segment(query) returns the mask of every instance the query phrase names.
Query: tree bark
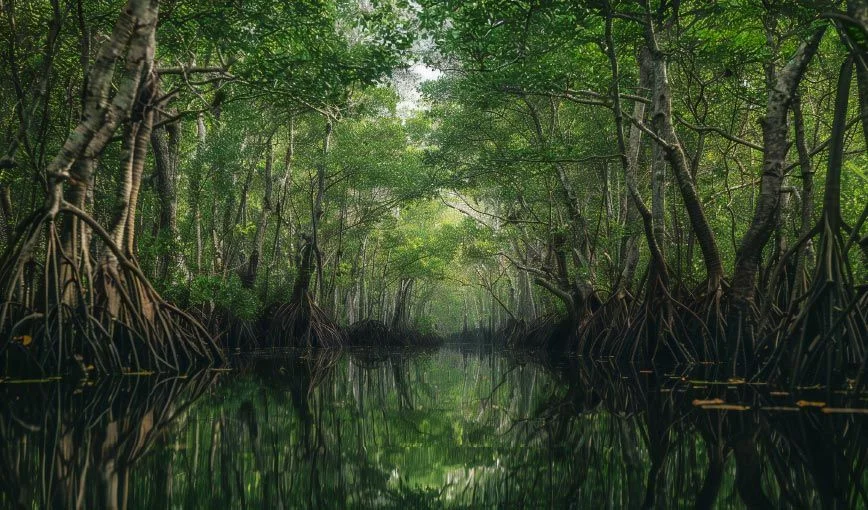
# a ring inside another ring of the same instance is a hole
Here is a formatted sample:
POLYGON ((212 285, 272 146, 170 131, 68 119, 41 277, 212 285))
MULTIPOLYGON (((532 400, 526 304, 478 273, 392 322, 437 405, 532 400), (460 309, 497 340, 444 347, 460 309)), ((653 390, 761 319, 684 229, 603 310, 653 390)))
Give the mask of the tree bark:
MULTIPOLYGON (((606 1, 606 24, 605 28, 607 52, 612 74, 612 98, 616 129, 616 136, 625 177, 625 183, 632 201, 642 220, 646 239, 651 255, 651 263, 656 275, 666 284, 668 279, 665 260, 653 230, 652 214, 642 198, 637 186, 637 177, 639 153, 641 146, 641 132, 634 122, 629 135, 629 147, 625 141, 619 80, 620 76, 612 29, 613 19, 610 5, 606 1)), ((639 81, 640 89, 648 89, 652 83, 652 72, 648 50, 644 48, 638 57, 640 74, 639 81)), ((638 259, 638 247, 635 247, 635 261, 622 276, 621 288, 625 289, 632 279, 638 259)), ((641 122, 645 112, 645 102, 635 101, 633 115, 634 121, 641 122)))
POLYGON ((396 292, 394 312, 391 327, 397 330, 408 328, 410 323, 410 302, 414 280, 411 278, 401 278, 396 292))
POLYGON ((180 154, 180 122, 173 122, 152 131, 151 136, 151 144, 154 156, 155 170, 154 174, 155 190, 157 194, 159 205, 159 214, 156 231, 156 237, 164 242, 157 263, 157 277, 165 281, 172 275, 174 270, 180 269, 183 263, 178 248, 178 232, 177 219, 178 197, 177 188, 180 154))
POLYGON ((683 202, 705 262, 709 288, 716 289, 719 285, 723 275, 723 267, 713 231, 707 219, 691 174, 689 163, 672 121, 671 91, 669 82, 666 58, 658 44, 654 28, 654 22, 649 11, 646 17, 645 37, 649 52, 653 78, 652 87, 652 125, 663 146, 667 158, 673 170, 683 202))
POLYGON ((731 317, 730 326, 742 330, 750 304, 753 300, 756 286, 756 277, 761 260, 762 251, 774 230, 779 212, 781 188, 783 180, 786 155, 789 149, 787 115, 798 86, 810 60, 816 52, 825 28, 815 32, 808 41, 802 43, 791 60, 777 73, 772 72, 767 85, 769 89, 766 113, 761 122, 763 135, 764 158, 759 196, 755 208, 753 219, 738 248, 730 293, 734 312, 739 315, 731 317))
MULTIPOLYGON (((802 113, 801 103, 798 94, 793 99, 792 108, 795 126, 795 137, 801 173, 802 183, 799 238, 805 237, 813 227, 812 213, 814 206, 814 190, 813 181, 814 171, 812 161, 806 144, 804 121, 802 113)), ((792 299, 796 299, 807 287, 808 279, 808 271, 813 262, 813 248, 812 241, 808 238, 803 246, 798 249, 796 256, 796 268, 794 278, 794 288, 797 291, 792 294, 792 299)))
POLYGON ((322 155, 321 160, 317 165, 315 197, 311 209, 311 242, 316 260, 316 266, 319 290, 322 296, 324 285, 322 270, 322 258, 320 248, 320 223, 324 213, 323 205, 325 196, 325 185, 327 170, 327 160, 333 128, 332 119, 326 118, 325 132, 323 139, 322 155))
POLYGON ((255 284, 265 237, 265 232, 273 209, 272 205, 273 199, 273 183, 272 172, 274 157, 274 150, 272 141, 269 137, 268 144, 268 149, 263 177, 265 189, 262 206, 256 227, 253 244, 247 267, 242 282, 246 288, 252 288, 255 284))
MULTIPOLYGON (((53 218, 65 201, 83 210, 98 160, 119 124, 129 116, 140 93, 140 86, 152 65, 155 43, 154 34, 157 18, 157 0, 129 0, 121 13, 109 39, 101 47, 88 73, 84 95, 81 120, 67 138, 63 146, 48 166, 46 173, 49 178, 49 192, 45 208, 48 215, 53 218), (119 83, 113 97, 109 100, 116 65, 123 56, 124 63, 123 79, 119 83)), ((73 278, 73 269, 86 256, 88 235, 85 227, 77 217, 65 215, 61 227, 61 240, 65 255, 59 281, 53 282, 52 287, 62 289, 63 301, 72 303, 76 295, 71 289, 67 292, 66 282, 73 278)))
POLYGON ((665 192, 666 170, 666 158, 664 150, 657 144, 655 144, 652 151, 651 204, 653 230, 664 258, 666 253, 665 246, 666 246, 665 235, 666 230, 665 219, 665 192))

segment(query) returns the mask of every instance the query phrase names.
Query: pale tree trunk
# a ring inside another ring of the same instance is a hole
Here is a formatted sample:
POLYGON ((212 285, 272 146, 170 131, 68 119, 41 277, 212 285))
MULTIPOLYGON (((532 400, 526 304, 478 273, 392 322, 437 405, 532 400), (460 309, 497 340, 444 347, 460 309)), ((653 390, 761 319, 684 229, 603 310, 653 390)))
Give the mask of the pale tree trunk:
POLYGON ((652 151, 653 157, 652 165, 651 188, 651 200, 652 222, 654 233, 661 251, 665 257, 665 249, 666 243, 665 234, 666 230, 665 221, 665 178, 666 162, 665 153, 659 145, 655 144, 652 151))
MULTIPOLYGON (((295 131, 294 126, 294 117, 290 117, 289 135, 289 139, 284 159, 284 173, 277 194, 277 198, 275 206, 275 219, 276 225, 274 239, 272 245, 271 264, 266 268, 265 287, 265 294, 268 295, 268 291, 270 279, 270 272, 273 265, 283 258, 278 256, 281 252, 282 231, 284 224, 291 224, 292 220, 291 216, 284 222, 284 210, 288 210, 291 214, 291 209, 287 207, 287 198, 292 182, 292 168, 294 157, 295 131)), ((286 235, 292 240, 293 232, 292 228, 286 235)), ((290 242, 289 250, 291 254, 294 249, 294 245, 290 242)))
POLYGON ((134 120, 126 131, 123 150, 124 174, 118 190, 118 201, 116 205, 115 218, 110 230, 115 244, 122 247, 128 256, 133 253, 134 229, 135 214, 143 170, 146 157, 147 145, 152 124, 153 112, 149 110, 142 112, 142 119, 134 120))
MULTIPOLYGON (((793 99, 792 108, 795 126, 795 136, 802 181, 802 186, 800 210, 800 218, 799 239, 807 236, 813 227, 812 214, 814 206, 814 187, 813 183, 814 171, 813 166, 805 138, 805 128, 800 99, 797 94, 793 99)), ((796 254, 796 266, 794 278, 794 291, 791 299, 795 299, 807 289, 808 279, 808 272, 813 263, 814 253, 812 239, 806 239, 803 246, 799 247, 796 254)))
POLYGON ((694 182, 691 176, 690 166, 672 121, 671 91, 669 82, 666 58, 657 41, 652 18, 650 11, 646 17, 645 38, 648 46, 653 78, 652 91, 652 123, 655 133, 659 137, 658 144, 662 145, 674 173, 683 202, 705 262, 709 289, 717 289, 723 277, 723 267, 713 231, 706 217, 694 182))
POLYGON ((253 245, 246 270, 242 279, 243 285, 247 288, 252 288, 255 284, 265 237, 268 221, 273 209, 273 183, 272 172, 274 157, 274 150, 272 141, 269 137, 268 144, 268 150, 263 177, 265 190, 262 208, 257 223, 255 232, 253 245))
MULTIPOLYGON (((138 199, 152 126, 154 113, 150 104, 152 97, 152 83, 145 83, 139 96, 138 107, 134 110, 130 124, 125 131, 122 153, 122 159, 124 167, 124 174, 119 186, 114 220, 109 231, 113 241, 127 257, 133 257, 135 253, 135 222, 138 199)), ((109 310, 113 315, 117 313, 121 305, 121 297, 117 289, 121 281, 118 257, 110 250, 106 249, 100 267, 100 290, 109 310)), ((150 76, 144 79, 150 81, 150 76)))
POLYGON ((311 210, 311 240, 312 246, 316 260, 316 267, 319 292, 320 296, 323 296, 324 287, 321 249, 320 244, 320 231, 319 227, 324 213, 323 207, 325 195, 325 186, 327 170, 327 160, 333 128, 332 120, 326 117, 326 123, 322 149, 321 160, 317 165, 316 180, 316 191, 311 210))
MULTIPOLYGON (((196 250, 195 255, 196 267, 196 271, 202 273, 202 264, 204 245, 202 230, 202 221, 200 197, 201 197, 201 186, 198 192, 192 198, 194 228, 196 239, 196 250)), ((204 151, 207 133, 203 115, 201 112, 197 117, 197 151, 201 152, 204 151)))
POLYGON ((141 187, 150 135, 152 129, 154 112, 149 108, 144 114, 136 141, 132 180, 129 198, 129 206, 127 215, 124 242, 124 248, 129 256, 133 256, 136 252, 135 244, 136 242, 136 215, 141 189, 141 187))
MULTIPOLYGON (((607 15, 605 28, 607 53, 611 69, 613 90, 613 110, 616 127, 616 136, 625 178, 625 183, 634 206, 641 218, 647 243, 651 254, 651 266, 656 276, 664 285, 668 284, 668 279, 665 260, 653 230, 652 214, 642 198, 637 185, 638 160, 641 144, 641 132, 635 124, 642 122, 645 110, 645 103, 637 100, 634 106, 634 124, 631 128, 628 147, 624 134, 624 122, 621 104, 619 80, 620 76, 612 29, 611 6, 606 2, 607 15)), ((648 50, 644 48, 638 57, 640 71, 639 84, 641 89, 650 88, 652 81, 652 72, 648 50)), ((629 265, 625 266, 619 286, 622 293, 632 280, 638 260, 638 246, 634 245, 633 249, 627 252, 629 265)))
POLYGON ((412 278, 402 278, 399 282, 395 297, 395 304, 391 327, 398 330, 408 328, 410 324, 410 304, 414 281, 412 278))
POLYGON ((798 86, 810 60, 816 52, 825 29, 820 29, 799 47, 792 59, 776 74, 769 63, 767 86, 769 90, 765 117, 761 120, 763 134, 764 158, 759 196, 755 208, 753 218, 746 233, 742 238, 738 249, 730 293, 732 304, 730 326, 736 334, 745 326, 750 304, 753 300, 756 286, 756 277, 761 261, 762 251, 774 230, 779 213, 781 190, 787 153, 789 149, 787 115, 798 86))
MULTIPOLYGON (((45 172, 50 178, 50 186, 46 206, 49 215, 54 218, 64 201, 81 211, 84 207, 98 160, 119 124, 128 117, 140 92, 139 88, 152 66, 155 42, 154 33, 157 16, 157 0, 130 0, 120 15, 109 40, 104 43, 89 70, 81 120, 45 172), (123 55, 124 59, 123 79, 118 85, 113 98, 109 101, 116 64, 123 55)), ((66 257, 61 269, 60 280, 51 286, 62 290, 62 300, 71 304, 76 298, 71 286, 65 284, 74 277, 73 272, 82 260, 87 260, 88 231, 77 217, 67 214, 61 224, 61 239, 66 257)))

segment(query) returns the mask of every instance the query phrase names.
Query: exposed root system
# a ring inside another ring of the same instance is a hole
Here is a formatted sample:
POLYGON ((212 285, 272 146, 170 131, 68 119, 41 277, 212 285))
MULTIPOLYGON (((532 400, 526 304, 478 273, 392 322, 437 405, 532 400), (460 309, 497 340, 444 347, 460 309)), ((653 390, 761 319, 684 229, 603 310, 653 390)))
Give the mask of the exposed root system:
POLYGON ((345 336, 341 329, 328 314, 316 305, 308 292, 304 292, 300 297, 276 308, 270 318, 267 337, 270 345, 262 347, 339 347, 345 344, 345 336))
POLYGON ((0 262, 0 334, 5 340, 0 345, 0 355, 4 362, 4 371, 23 367, 53 373, 66 371, 72 363, 108 373, 142 369, 155 370, 179 370, 199 362, 214 363, 222 361, 222 354, 204 328, 188 314, 163 300, 140 270, 136 262, 121 250, 102 227, 86 214, 65 202, 56 216, 44 210, 33 216, 24 224, 16 241, 10 245, 0 262), (78 263, 63 249, 54 220, 65 214, 75 215, 90 227, 108 251, 114 264, 101 263, 94 271, 86 260, 78 263), (44 234, 47 239, 44 250, 35 250, 44 234))

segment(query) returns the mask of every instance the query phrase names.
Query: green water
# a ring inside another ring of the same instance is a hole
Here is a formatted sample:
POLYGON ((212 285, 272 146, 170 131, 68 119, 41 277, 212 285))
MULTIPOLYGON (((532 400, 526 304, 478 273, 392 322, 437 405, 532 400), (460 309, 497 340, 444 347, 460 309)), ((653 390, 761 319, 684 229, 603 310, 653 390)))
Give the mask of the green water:
POLYGON ((807 387, 788 391, 719 377, 717 366, 652 371, 569 358, 556 359, 449 345, 429 352, 361 350, 254 356, 234 360, 232 371, 208 371, 184 376, 136 375, 84 382, 3 383, 0 425, 0 508, 642 508, 745 507, 843 508, 866 507, 868 435, 865 395, 807 387))

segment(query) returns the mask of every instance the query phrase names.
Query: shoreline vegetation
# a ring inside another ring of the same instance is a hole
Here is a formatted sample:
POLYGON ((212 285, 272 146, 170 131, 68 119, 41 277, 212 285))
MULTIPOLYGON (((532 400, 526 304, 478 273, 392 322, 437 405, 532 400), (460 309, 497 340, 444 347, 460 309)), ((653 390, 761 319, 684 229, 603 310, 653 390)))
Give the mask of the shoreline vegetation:
POLYGON ((764 1, 742 9, 724 2, 519 2, 512 6, 453 0, 407 2, 252 1, 245 7, 182 1, 132 0, 96 5, 79 1, 44 0, 27 9, 12 3, 2 5, 1 144, 0 373, 39 377, 66 373, 183 372, 195 366, 223 366, 229 351, 297 347, 436 345, 446 338, 473 336, 502 345, 653 364, 719 362, 731 377, 794 385, 864 388, 868 354, 868 1, 856 0, 789 6, 764 1), (424 62, 443 76, 420 85, 409 69, 424 62))

